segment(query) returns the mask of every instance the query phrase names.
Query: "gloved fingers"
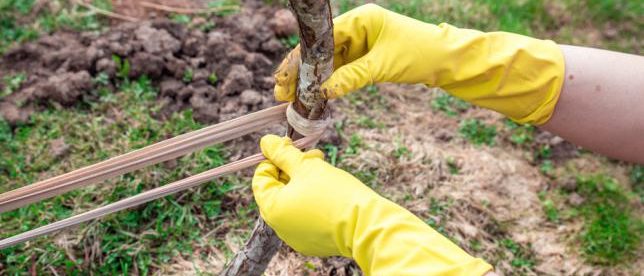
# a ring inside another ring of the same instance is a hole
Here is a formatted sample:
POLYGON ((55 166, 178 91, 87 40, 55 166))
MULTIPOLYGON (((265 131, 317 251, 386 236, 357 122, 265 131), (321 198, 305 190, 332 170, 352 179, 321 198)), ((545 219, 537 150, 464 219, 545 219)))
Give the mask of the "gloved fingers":
POLYGON ((300 47, 298 44, 285 58, 278 67, 274 74, 275 83, 274 92, 274 96, 277 101, 293 101, 295 96, 296 88, 296 82, 298 77, 300 61, 300 47))
POLYGON ((375 82, 369 69, 369 56, 365 56, 361 58, 343 66, 334 71, 330 78, 325 81, 321 86, 321 89, 326 97, 330 99, 340 97, 375 82))
POLYGON ((305 158, 305 154, 293 145, 291 139, 287 137, 281 137, 269 134, 261 138, 260 145, 261 150, 264 156, 276 166, 290 177, 293 178, 295 172, 305 158))
MULTIPOLYGON (((386 10, 374 4, 366 4, 337 17, 334 20, 334 66, 335 70, 366 55, 373 46, 378 38, 385 16, 386 10)), ((294 101, 295 97, 297 80, 299 72, 299 66, 301 61, 300 50, 300 44, 292 50, 282 62, 274 74, 275 81, 274 96, 277 101, 294 101)), ((345 90, 343 94, 335 93, 329 93, 330 98, 337 97, 353 90, 345 90)))
POLYGON ((368 53, 379 37, 387 10, 375 4, 365 4, 341 15, 334 19, 334 67, 337 68, 360 58, 368 53))
POLYGON ((278 180, 280 174, 278 168, 269 161, 263 161, 256 168, 252 181, 252 188, 255 199, 260 209, 270 206, 278 192, 284 187, 284 183, 278 180))
POLYGON ((317 158, 323 160, 324 160, 324 154, 321 150, 317 149, 311 149, 313 150, 309 150, 304 153, 306 158, 308 159, 311 158, 317 158))

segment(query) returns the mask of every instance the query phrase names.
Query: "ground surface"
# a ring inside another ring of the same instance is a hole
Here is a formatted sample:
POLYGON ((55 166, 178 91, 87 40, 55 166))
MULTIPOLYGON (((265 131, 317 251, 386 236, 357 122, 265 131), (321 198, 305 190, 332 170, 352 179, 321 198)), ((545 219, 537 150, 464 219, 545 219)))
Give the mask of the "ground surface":
MULTIPOLYGON (((271 72, 279 60, 297 41, 295 23, 279 3, 194 2, 184 8, 239 6, 238 12, 221 11, 207 18, 164 13, 134 5, 135 1, 93 1, 95 5, 127 16, 147 19, 138 23, 111 22, 63 1, 9 1, 2 14, 1 34, 18 42, 0 44, 4 56, 0 60, 0 116, 0 193, 183 133, 273 105, 271 72), (7 24, 9 14, 23 15, 17 24, 7 24), (50 30, 44 27, 47 16, 53 17, 50 30)), ((501 274, 633 274, 644 269, 641 235, 644 229, 642 200, 643 168, 606 159, 579 149, 557 137, 528 126, 518 126, 492 112, 472 107, 435 89, 388 84, 369 87, 333 103, 335 123, 321 144, 330 162, 353 173, 376 191, 404 206, 470 252, 491 262, 501 274)), ((246 171, 64 232, 0 251, 0 274, 70 274, 74 271, 101 273, 166 274, 217 273, 246 238, 257 214, 249 186, 250 171, 246 171)), ((562 42, 641 53, 641 8, 627 2, 528 1, 522 4, 502 1, 380 1, 389 8, 428 22, 446 21, 455 25, 487 30, 505 30, 549 38, 562 42)), ((0 215, 0 239, 185 177, 257 151, 257 134, 219 146, 214 146, 185 157, 0 215)), ((331 275, 360 273, 353 262, 339 258, 321 259, 302 256, 284 247, 268 268, 267 275, 331 275)), ((339 14, 358 2, 338 1, 333 4, 339 14)), ((182 1, 155 1, 162 4, 176 6, 182 1)), ((284 128, 278 125, 266 132, 282 133, 284 128)))

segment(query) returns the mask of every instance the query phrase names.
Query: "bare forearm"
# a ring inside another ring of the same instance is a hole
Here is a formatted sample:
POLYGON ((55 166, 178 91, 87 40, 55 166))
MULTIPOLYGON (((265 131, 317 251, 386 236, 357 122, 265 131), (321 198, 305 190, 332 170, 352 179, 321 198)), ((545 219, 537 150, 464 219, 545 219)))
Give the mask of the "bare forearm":
POLYGON ((552 118, 545 124, 541 128, 554 133, 577 145, 604 155, 622 160, 644 163, 644 57, 590 48, 561 45, 566 65, 565 80, 559 100, 552 118))

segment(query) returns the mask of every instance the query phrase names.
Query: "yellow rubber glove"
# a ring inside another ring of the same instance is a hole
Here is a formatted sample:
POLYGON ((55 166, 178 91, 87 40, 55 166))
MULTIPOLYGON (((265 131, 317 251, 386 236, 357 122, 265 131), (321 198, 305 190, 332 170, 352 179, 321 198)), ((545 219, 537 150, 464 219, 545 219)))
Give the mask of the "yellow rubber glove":
POLYGON ((404 208, 380 196, 347 172, 336 168, 325 162, 321 150, 312 150, 304 153, 293 146, 289 138, 267 135, 262 138, 260 144, 263 153, 269 161, 264 161, 257 167, 252 183, 254 195, 262 217, 275 231, 279 237, 294 249, 304 254, 318 256, 343 256, 353 258, 367 275, 481 275, 492 269, 491 265, 469 255, 404 208))
MULTIPOLYGON (((433 87, 440 87, 453 95, 477 105, 497 111, 520 123, 544 124, 553 112, 563 83, 564 69, 563 55, 558 45, 548 40, 540 40, 520 35, 502 32, 486 33, 468 29, 460 29, 444 23, 439 25, 424 23, 384 9, 374 4, 367 4, 350 11, 334 19, 335 61, 335 73, 321 86, 329 99, 341 96, 369 84, 385 82, 417 84, 421 83, 433 87)), ((300 60, 298 48, 291 52, 276 71, 275 98, 280 101, 290 101, 294 99, 297 74, 300 60)))

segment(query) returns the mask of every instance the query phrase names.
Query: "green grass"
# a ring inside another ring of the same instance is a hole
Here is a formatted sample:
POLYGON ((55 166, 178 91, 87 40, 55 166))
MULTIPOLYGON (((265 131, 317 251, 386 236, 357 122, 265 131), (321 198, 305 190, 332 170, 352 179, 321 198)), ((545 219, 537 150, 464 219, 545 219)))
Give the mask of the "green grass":
POLYGON ((637 218, 629 205, 630 197, 618 183, 615 179, 601 175, 585 176, 579 177, 577 181, 577 192, 586 199, 580 210, 585 219, 584 229, 580 237, 584 253, 590 262, 598 264, 611 265, 627 262, 635 257, 637 251, 641 244, 641 239, 644 232, 644 222, 641 218, 637 218))
POLYGON ((510 262, 511 265, 516 268, 530 268, 535 265, 535 261, 530 253, 522 246, 511 239, 505 238, 500 241, 501 246, 508 250, 508 251, 512 253, 512 258, 510 262))
POLYGON ((464 112, 472 106, 468 103, 458 98, 452 96, 446 93, 439 93, 431 102, 431 107, 435 110, 442 112, 447 115, 451 117, 455 117, 460 114, 464 112))
POLYGON ((459 133, 466 139, 472 143, 476 145, 480 145, 484 144, 490 146, 494 146, 497 132, 495 126, 487 125, 479 120, 477 119, 466 119, 460 122, 459 129, 459 133))
MULTIPOLYGON (((215 245, 216 239, 202 240, 204 233, 227 220, 221 218, 233 218, 233 228, 249 229, 254 217, 255 205, 242 206, 234 210, 223 210, 222 205, 225 195, 247 185, 233 177, 211 182, 192 190, 163 198, 127 211, 117 213, 67 232, 70 237, 82 237, 79 244, 72 242, 70 249, 71 255, 59 244, 52 242, 53 236, 39 238, 32 242, 11 247, 0 251, 6 274, 17 274, 28 270, 34 263, 38 273, 44 273, 47 266, 55 267, 59 273, 69 274, 80 269, 94 271, 100 274, 120 274, 136 270, 143 274, 179 255, 191 258, 198 247, 215 245), (85 264, 83 260, 84 250, 95 250, 94 257, 85 264)), ((118 85, 120 92, 94 91, 99 101, 83 104, 71 109, 51 109, 34 115, 29 123, 12 128, 0 119, 0 151, 7 154, 0 155, 0 193, 46 177, 45 173, 52 176, 138 148, 163 139, 203 127, 200 123, 194 121, 190 110, 173 114, 167 122, 158 121, 150 115, 158 109, 155 103, 156 89, 145 76, 135 80, 124 80, 118 85), (59 158, 51 155, 48 141, 61 137, 71 148, 69 155, 59 158), (108 114, 121 114, 117 119, 108 114)), ((41 226, 102 204, 116 201, 214 167, 225 163, 225 151, 219 146, 213 146, 178 159, 174 169, 161 164, 118 177, 105 183, 73 191, 57 197, 6 213, 0 214, 1 238, 41 226)), ((106 80, 99 77, 94 81, 100 83, 106 80)))
POLYGON ((527 145, 532 143, 534 139, 534 133, 536 129, 534 126, 527 124, 520 125, 508 119, 505 122, 506 127, 510 130, 511 134, 509 139, 512 143, 520 146, 523 145, 527 145))
MULTIPOLYGON (((36 1, 34 0, 0 0, 0 54, 16 43, 19 43, 36 39, 42 34, 50 33, 60 29, 67 29, 81 31, 98 31, 104 28, 107 21, 95 13, 83 7, 78 6, 67 0, 52 1, 54 6, 61 7, 58 11, 52 12, 47 5, 37 11, 33 11, 36 1)), ((112 9, 110 0, 93 0, 92 4, 97 7, 108 11, 112 9)))

